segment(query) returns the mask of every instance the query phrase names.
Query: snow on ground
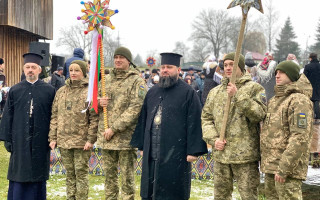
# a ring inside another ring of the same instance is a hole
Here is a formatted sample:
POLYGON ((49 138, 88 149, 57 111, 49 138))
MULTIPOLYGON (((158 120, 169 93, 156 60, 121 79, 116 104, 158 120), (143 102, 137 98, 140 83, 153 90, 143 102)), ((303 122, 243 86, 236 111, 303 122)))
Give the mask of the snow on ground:
POLYGON ((94 191, 99 191, 104 190, 104 184, 98 184, 100 185, 95 185, 92 187, 94 191))
MULTIPOLYGON (((308 169, 308 171, 306 181, 303 181, 303 183, 311 185, 315 185, 320 186, 320 168, 312 168, 309 164, 308 169)), ((261 173, 260 178, 261 182, 264 182, 264 174, 261 173)))
POLYGON ((54 190, 48 191, 47 192, 47 196, 50 197, 66 197, 66 188, 65 186, 63 187, 55 187, 54 190))
POLYGON ((320 169, 318 168, 312 168, 310 165, 308 168, 307 180, 303 182, 307 184, 320 186, 320 169))
MULTIPOLYGON (((210 182, 205 182, 205 185, 201 180, 193 179, 192 178, 192 182, 195 183, 191 188, 191 197, 193 197, 197 199, 198 200, 203 200, 214 199, 214 185, 213 180, 208 181, 210 182)), ((234 186, 232 196, 232 200, 236 200, 240 199, 240 195, 235 185, 234 186)))
MULTIPOLYGON (((191 190, 191 196, 197 199, 202 200, 213 199, 213 193, 214 195, 213 189, 214 187, 213 180, 203 182, 200 180, 196 180, 194 179, 192 180, 193 184, 191 190)), ((308 170, 307 179, 304 183, 312 185, 315 185, 320 186, 320 169, 316 169, 309 166, 308 170)), ((54 187, 54 189, 50 190, 47 191, 48 197, 66 197, 66 188, 64 184, 60 187, 57 187, 58 186, 53 183, 54 187)), ((93 184, 91 192, 92 191, 94 191, 95 195, 95 196, 99 196, 99 191, 103 191, 104 189, 104 185, 105 184, 102 183, 98 184, 93 184)), ((234 191, 232 197, 233 200, 240 199, 240 196, 236 188, 234 186, 234 191)), ((65 182, 65 178, 58 178, 53 182, 60 182, 64 183, 65 182)), ((264 176, 265 175, 261 174, 261 182, 264 182, 264 176)), ((48 188, 52 188, 50 183, 47 184, 48 188)), ((136 185, 136 189, 139 189, 140 185, 136 185)), ((91 196, 89 199, 93 199, 91 196)))
POLYGON ((50 181, 47 182, 47 196, 51 198, 52 197, 66 197, 66 190, 65 181, 65 177, 59 178, 54 176, 50 176, 50 181), (59 184, 60 183, 62 184, 59 184))

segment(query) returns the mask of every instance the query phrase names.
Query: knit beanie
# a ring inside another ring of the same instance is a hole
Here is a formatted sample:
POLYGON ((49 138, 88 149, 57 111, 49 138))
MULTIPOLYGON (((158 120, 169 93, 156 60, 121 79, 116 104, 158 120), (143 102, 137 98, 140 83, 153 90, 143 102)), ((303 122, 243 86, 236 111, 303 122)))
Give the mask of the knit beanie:
POLYGON ((245 65, 249 67, 252 67, 256 65, 254 60, 253 59, 252 53, 251 52, 247 52, 245 56, 245 65))
POLYGON ((125 57, 131 64, 132 62, 132 55, 129 49, 124 47, 120 47, 116 49, 114 53, 114 55, 121 55, 125 57))
MULTIPOLYGON (((245 68, 245 63, 244 59, 245 60, 243 55, 241 54, 240 54, 238 66, 239 66, 242 72, 244 72, 245 68)), ((230 60, 234 61, 235 53, 236 52, 231 52, 233 53, 230 53, 226 55, 225 54, 224 61, 229 60, 230 60)))
POLYGON ((79 60, 75 60, 70 63, 72 64, 78 64, 79 65, 81 70, 82 70, 84 77, 86 77, 87 73, 87 63, 83 61, 79 60))
POLYGON ((277 73, 277 70, 281 70, 282 72, 286 73, 286 74, 292 82, 293 82, 297 81, 300 77, 299 70, 300 72, 300 69, 298 65, 295 62, 291 61, 282 61, 282 62, 278 64, 275 70, 275 73, 277 73))

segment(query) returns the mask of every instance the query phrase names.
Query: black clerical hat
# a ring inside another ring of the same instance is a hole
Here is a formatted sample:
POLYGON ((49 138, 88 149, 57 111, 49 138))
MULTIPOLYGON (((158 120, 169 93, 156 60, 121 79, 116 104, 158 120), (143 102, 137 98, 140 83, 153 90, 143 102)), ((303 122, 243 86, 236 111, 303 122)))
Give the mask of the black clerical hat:
POLYGON ((35 63, 39 65, 40 65, 41 62, 43 58, 41 55, 34 53, 27 53, 23 55, 24 60, 24 64, 29 63, 35 63))
POLYGON ((161 55, 161 65, 174 65, 178 67, 180 66, 180 59, 182 56, 182 55, 174 53, 163 53, 159 54, 161 55))

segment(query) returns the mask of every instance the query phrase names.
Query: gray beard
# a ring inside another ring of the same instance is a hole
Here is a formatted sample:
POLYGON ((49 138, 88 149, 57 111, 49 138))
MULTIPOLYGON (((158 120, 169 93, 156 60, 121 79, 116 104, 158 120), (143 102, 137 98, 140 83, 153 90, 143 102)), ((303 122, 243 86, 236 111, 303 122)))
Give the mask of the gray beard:
POLYGON ((159 82, 158 84, 160 88, 167 88, 171 87, 177 83, 178 81, 177 77, 175 75, 174 77, 170 76, 166 77, 162 77, 160 76, 159 82))

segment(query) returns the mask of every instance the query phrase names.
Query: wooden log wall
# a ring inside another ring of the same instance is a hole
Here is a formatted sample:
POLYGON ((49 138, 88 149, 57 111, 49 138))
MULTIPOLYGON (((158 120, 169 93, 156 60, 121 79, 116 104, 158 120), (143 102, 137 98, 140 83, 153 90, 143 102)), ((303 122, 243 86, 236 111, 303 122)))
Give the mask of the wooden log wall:
POLYGON ((53 0, 0 0, 0 25, 7 25, 19 28, 38 35, 42 39, 53 39, 53 0))
POLYGON ((20 81, 21 74, 23 69, 23 59, 22 54, 29 52, 29 43, 33 41, 38 41, 39 36, 32 34, 29 32, 9 26, 0 26, 0 57, 4 58, 5 64, 5 71, 7 86, 12 86, 20 81))

